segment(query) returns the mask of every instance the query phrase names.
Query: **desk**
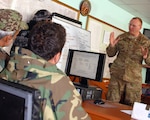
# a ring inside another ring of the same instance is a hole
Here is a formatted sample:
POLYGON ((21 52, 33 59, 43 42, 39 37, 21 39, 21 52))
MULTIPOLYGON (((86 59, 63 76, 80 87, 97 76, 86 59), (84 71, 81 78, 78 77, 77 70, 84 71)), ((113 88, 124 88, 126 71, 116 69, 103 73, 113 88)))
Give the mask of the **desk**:
POLYGON ((90 101, 84 101, 83 104, 84 109, 87 111, 92 119, 93 120, 131 120, 131 115, 129 115, 120 111, 121 110, 132 110, 132 107, 130 106, 125 105, 117 103, 109 102, 110 101, 105 101, 105 104, 101 105, 96 105, 92 102, 94 101, 88 100, 90 101))

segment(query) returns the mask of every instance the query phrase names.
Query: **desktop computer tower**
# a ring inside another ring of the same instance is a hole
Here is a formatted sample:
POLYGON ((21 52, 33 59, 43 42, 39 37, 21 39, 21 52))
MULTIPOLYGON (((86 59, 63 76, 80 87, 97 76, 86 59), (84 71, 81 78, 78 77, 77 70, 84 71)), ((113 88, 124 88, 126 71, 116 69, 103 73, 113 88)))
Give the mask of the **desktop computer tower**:
POLYGON ((83 101, 86 100, 97 100, 101 99, 102 95, 102 89, 98 88, 94 86, 91 86, 87 87, 81 86, 77 84, 74 84, 77 90, 81 95, 83 101))

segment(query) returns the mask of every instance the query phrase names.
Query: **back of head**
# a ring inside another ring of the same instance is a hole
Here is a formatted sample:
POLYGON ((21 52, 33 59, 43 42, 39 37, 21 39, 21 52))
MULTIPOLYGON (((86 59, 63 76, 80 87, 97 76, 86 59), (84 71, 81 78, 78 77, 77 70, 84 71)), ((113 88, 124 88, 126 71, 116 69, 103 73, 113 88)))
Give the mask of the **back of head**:
POLYGON ((48 10, 44 9, 39 9, 41 10, 36 11, 36 13, 35 13, 33 18, 30 20, 28 24, 29 28, 28 30, 24 30, 20 31, 20 32, 17 37, 13 45, 12 50, 13 52, 15 48, 15 46, 23 47, 24 48, 28 48, 28 34, 32 28, 37 22, 45 20, 51 20, 51 14, 48 10))
POLYGON ((52 18, 50 17, 52 17, 50 12, 49 11, 45 9, 40 9, 42 10, 39 10, 35 13, 33 18, 29 21, 29 27, 30 31, 32 28, 37 22, 45 20, 51 20, 52 18))
POLYGON ((65 29, 62 25, 55 23, 54 23, 50 21, 40 21, 34 26, 30 32, 29 39, 29 48, 30 50, 44 59, 48 61, 49 60, 55 56, 58 52, 61 52, 66 40, 66 33, 65 29))

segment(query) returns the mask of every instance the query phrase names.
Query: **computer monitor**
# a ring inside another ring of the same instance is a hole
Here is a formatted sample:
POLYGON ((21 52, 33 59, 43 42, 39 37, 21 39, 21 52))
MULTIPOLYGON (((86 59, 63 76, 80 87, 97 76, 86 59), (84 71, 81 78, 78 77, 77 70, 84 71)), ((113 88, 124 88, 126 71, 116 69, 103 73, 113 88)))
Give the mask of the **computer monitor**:
POLYGON ((146 84, 150 84, 150 68, 146 68, 146 72, 145 81, 146 84))
POLYGON ((150 29, 148 29, 144 28, 143 30, 143 34, 150 39, 150 29))
POLYGON ((1 79, 0 80, 0 120, 39 120, 40 114, 40 91, 36 89, 31 88, 27 86, 12 82, 1 79))
POLYGON ((67 60, 65 71, 68 76, 72 76, 79 77, 79 81, 81 86, 88 87, 88 80, 92 80, 101 82, 103 77, 104 67, 105 62, 106 54, 102 53, 99 53, 87 51, 83 51, 71 49, 69 49, 67 60))

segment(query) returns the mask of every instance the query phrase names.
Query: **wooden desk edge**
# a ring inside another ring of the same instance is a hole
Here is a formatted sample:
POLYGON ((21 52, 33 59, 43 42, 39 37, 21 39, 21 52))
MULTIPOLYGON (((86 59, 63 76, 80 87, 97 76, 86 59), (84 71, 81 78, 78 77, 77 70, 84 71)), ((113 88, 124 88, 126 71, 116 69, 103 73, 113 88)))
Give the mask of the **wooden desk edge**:
MULTIPOLYGON (((99 110, 99 108, 97 108, 101 106, 98 106, 94 105, 94 102, 92 106, 92 102, 91 104, 92 101, 84 101, 83 103, 83 107, 90 116, 91 116, 92 120, 122 120, 122 118, 118 118, 118 117, 114 115, 115 116, 108 114, 110 113, 103 112, 99 113, 100 109, 103 109, 102 106, 99 110), (95 112, 96 107, 97 109, 95 112)), ((132 110, 132 108, 133 107, 124 105, 117 103, 119 104, 115 103, 114 104, 115 105, 122 106, 124 107, 119 109, 124 109, 125 108, 127 110, 132 110)), ((121 116, 124 117, 125 115, 126 118, 123 120, 131 120, 131 115, 129 115, 125 113, 122 113, 120 110, 120 114, 124 114, 124 116, 121 116), (126 119, 127 118, 129 119, 126 119)), ((112 102, 109 104, 113 104, 112 102)))

